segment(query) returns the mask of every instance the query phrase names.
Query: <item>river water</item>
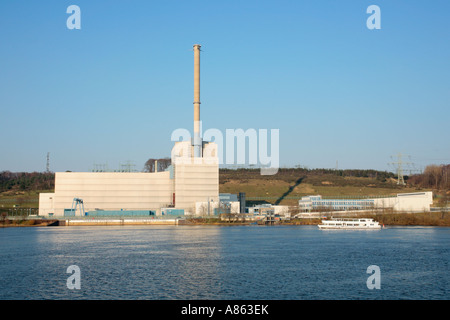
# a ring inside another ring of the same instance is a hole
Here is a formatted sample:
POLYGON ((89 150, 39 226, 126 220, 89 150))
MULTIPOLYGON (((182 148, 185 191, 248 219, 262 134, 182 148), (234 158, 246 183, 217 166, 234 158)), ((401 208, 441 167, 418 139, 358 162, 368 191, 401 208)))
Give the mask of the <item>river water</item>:
POLYGON ((313 226, 90 226, 84 227, 25 227, 0 229, 0 299, 17 300, 65 299, 176 300, 336 300, 394 300, 403 299, 442 300, 450 298, 449 264, 450 258, 450 227, 392 227, 379 230, 325 231, 313 226), (70 283, 79 283, 79 289, 68 286, 68 278, 78 277, 70 283), (68 271, 68 266, 77 266, 79 271, 68 271), (379 271, 368 270, 369 266, 376 266, 379 271))

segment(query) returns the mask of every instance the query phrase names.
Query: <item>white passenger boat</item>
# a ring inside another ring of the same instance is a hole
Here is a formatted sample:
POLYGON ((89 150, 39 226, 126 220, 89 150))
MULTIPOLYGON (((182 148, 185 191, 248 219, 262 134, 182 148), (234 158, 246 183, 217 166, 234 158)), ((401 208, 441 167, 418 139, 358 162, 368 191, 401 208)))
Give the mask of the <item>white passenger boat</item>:
POLYGON ((342 218, 333 218, 329 220, 322 220, 322 224, 317 225, 321 229, 345 229, 349 230, 362 229, 382 229, 378 222, 374 221, 373 219, 365 218, 354 219, 342 218))

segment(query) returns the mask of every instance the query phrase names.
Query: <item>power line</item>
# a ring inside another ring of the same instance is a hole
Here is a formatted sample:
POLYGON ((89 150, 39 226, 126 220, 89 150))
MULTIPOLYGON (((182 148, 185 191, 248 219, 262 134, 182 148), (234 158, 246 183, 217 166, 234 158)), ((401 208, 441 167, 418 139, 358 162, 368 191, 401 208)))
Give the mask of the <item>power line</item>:
POLYGON ((406 162, 402 160, 403 155, 400 153, 398 153, 397 156, 397 162, 390 162, 389 164, 396 166, 398 180, 397 183, 399 185, 405 185, 404 177, 404 173, 403 168, 404 170, 404 165, 409 165, 413 163, 409 162, 406 162))

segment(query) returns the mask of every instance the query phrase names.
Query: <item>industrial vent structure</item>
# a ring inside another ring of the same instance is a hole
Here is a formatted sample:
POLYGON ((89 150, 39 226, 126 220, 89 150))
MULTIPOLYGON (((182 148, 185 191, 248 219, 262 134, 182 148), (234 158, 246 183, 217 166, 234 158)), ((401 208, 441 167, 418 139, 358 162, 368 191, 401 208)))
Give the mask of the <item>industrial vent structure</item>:
POLYGON ((82 199, 87 212, 100 210, 111 211, 121 210, 125 211, 148 210, 161 214, 161 209, 171 207, 184 210, 186 214, 194 214, 197 202, 219 202, 219 165, 217 144, 210 142, 202 141, 200 130, 200 47, 197 43, 194 47, 194 133, 192 141, 176 141, 171 153, 172 164, 166 171, 145 173, 137 172, 55 172, 55 193, 41 193, 39 200, 39 215, 46 216, 64 216, 64 209, 71 208, 73 198, 82 199))

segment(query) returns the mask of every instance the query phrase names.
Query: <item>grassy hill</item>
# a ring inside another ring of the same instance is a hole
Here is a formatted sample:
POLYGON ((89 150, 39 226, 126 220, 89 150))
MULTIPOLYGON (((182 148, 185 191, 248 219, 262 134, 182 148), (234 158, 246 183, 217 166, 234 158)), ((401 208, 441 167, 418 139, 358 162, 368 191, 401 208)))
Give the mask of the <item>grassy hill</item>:
POLYGON ((357 197, 364 196, 372 196, 393 195, 404 192, 417 192, 419 188, 411 186, 398 186, 393 173, 370 170, 344 170, 316 169, 310 170, 298 168, 281 168, 276 175, 266 176, 260 175, 259 169, 239 169, 233 170, 221 169, 219 175, 219 189, 221 193, 234 193, 245 192, 249 202, 258 203, 265 202, 286 205, 296 205, 301 196, 311 195, 357 197))

